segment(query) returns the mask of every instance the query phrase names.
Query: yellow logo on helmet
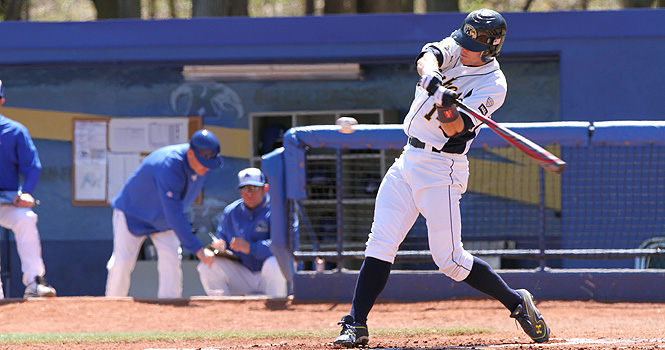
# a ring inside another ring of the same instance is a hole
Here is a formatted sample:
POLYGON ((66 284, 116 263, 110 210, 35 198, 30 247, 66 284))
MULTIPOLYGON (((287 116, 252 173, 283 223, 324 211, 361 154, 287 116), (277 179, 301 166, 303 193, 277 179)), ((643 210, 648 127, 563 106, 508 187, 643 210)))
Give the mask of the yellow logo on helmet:
POLYGON ((477 33, 474 27, 468 24, 465 24, 463 28, 463 32, 468 36, 473 39, 476 39, 477 35, 477 33))

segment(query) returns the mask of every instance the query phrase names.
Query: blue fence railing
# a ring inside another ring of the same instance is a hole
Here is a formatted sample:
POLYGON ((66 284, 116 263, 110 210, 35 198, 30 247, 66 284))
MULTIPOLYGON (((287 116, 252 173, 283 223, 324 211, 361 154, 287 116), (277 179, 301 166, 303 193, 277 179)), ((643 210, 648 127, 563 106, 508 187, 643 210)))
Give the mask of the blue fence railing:
MULTIPOLYGON (((567 162, 568 166, 561 176, 544 171, 516 149, 509 146, 488 129, 481 132, 469 153, 471 176, 468 189, 461 202, 464 247, 476 255, 500 259, 504 268, 575 268, 586 267, 609 268, 631 268, 646 260, 656 262, 665 256, 662 246, 644 243, 662 235, 665 224, 665 147, 665 122, 609 122, 597 123, 575 122, 571 123, 532 123, 506 124, 509 128, 544 146, 567 162)), ((283 157, 285 173, 283 190, 290 215, 285 233, 291 251, 296 260, 308 261, 321 256, 343 268, 345 262, 363 258, 364 243, 371 226, 375 193, 381 178, 406 141, 400 126, 361 126, 354 134, 339 134, 334 127, 325 126, 295 128, 287 132, 283 157)), ((430 261, 424 219, 420 217, 400 247, 398 259, 410 267, 413 261, 430 261)))

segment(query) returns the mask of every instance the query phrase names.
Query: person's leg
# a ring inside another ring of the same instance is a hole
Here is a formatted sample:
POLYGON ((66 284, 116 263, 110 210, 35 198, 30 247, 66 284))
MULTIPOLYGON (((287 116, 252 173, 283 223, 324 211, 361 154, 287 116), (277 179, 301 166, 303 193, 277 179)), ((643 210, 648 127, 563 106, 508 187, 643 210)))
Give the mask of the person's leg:
POLYGON ((151 239, 154 244, 157 251, 158 265, 158 277, 159 281, 158 294, 158 298, 182 298, 183 279, 181 261, 180 247, 181 243, 177 236, 173 230, 168 231, 156 233, 150 235, 151 239))
POLYGON ((459 176, 451 176, 449 185, 441 185, 423 188, 416 191, 415 196, 416 200, 420 205, 421 211, 427 222, 429 243, 433 258, 443 273, 457 281, 464 281, 472 287, 489 295, 499 300, 512 312, 522 300, 520 294, 508 287, 501 277, 493 271, 487 263, 473 256, 463 249, 461 237, 461 223, 460 200, 465 187, 466 180, 465 173, 465 163, 452 164, 453 174, 459 173, 459 176))
POLYGON ((487 263, 473 256, 464 250, 461 240, 461 218, 459 204, 461 195, 459 186, 452 185, 432 188, 420 192, 416 195, 421 197, 424 204, 423 214, 427 220, 430 246, 434 260, 443 273, 457 281, 464 281, 472 287, 497 299, 502 303, 512 312, 522 299, 519 293, 508 287, 501 277, 493 271, 487 263), (437 200, 439 204, 431 204, 437 200))
POLYGON ((427 221, 429 243, 433 258, 442 272, 456 281, 464 281, 472 287, 500 301, 511 313, 511 317, 516 318, 529 336, 535 341, 540 342, 549 337, 549 331, 527 291, 517 291, 509 287, 501 277, 485 262, 464 250, 461 239, 461 218, 459 202, 466 186, 465 165, 462 161, 452 165, 453 169, 450 185, 423 187, 415 191, 416 202, 420 204, 419 209, 427 221), (537 324, 536 328, 531 324, 537 324))
POLYGON ((285 298, 288 294, 287 280, 285 277, 275 256, 270 256, 264 263, 261 270, 261 281, 259 291, 268 296, 278 298, 285 298))
POLYGON ((8 224, 5 227, 13 231, 15 236, 18 254, 21 262, 21 266, 23 274, 22 280, 25 286, 27 286, 35 281, 35 277, 45 275, 45 269, 42 257, 41 243, 37 226, 38 215, 30 209, 26 208, 11 208, 12 210, 5 211, 1 222, 8 224))
POLYGON ((207 295, 212 296, 223 296, 246 295, 252 294, 260 283, 261 275, 252 272, 239 262, 220 257, 216 257, 211 267, 200 263, 197 268, 200 275, 202 284, 207 295))
POLYGON ((442 273, 456 281, 462 281, 468 276, 473 264, 473 256, 463 249, 461 238, 461 220, 459 202, 461 198, 460 187, 451 185, 426 188, 416 193, 422 214, 426 220, 430 250, 434 261, 442 273))
POLYGON ((367 257, 364 261, 360 269, 354 292, 351 311, 350 314, 356 323, 366 325, 367 321, 367 317, 377 298, 384 288, 388 280, 391 270, 392 264, 372 257, 367 257))
POLYGON ((392 264, 372 257, 366 257, 361 267, 355 287, 350 314, 344 316, 338 324, 342 325, 342 330, 334 343, 348 347, 359 346, 366 346, 369 340, 369 334, 367 326, 367 317, 376 300, 386 284, 389 277, 392 264))
POLYGON ((23 274, 22 281, 26 287, 24 297, 52 297, 56 296, 56 290, 50 286, 44 277, 45 271, 44 263, 42 257, 41 243, 39 233, 37 227, 38 215, 28 208, 19 208, 11 206, 3 205, 0 214, 0 224, 14 232, 19 257, 23 274))
POLYGON ((114 209, 113 214, 113 231, 114 235, 113 244, 113 253, 107 264, 107 268, 108 272, 105 295, 108 297, 126 297, 129 291, 131 279, 131 274, 135 266, 137 257, 141 246, 146 237, 142 236, 140 237, 132 234, 128 229, 124 213, 118 209, 114 209))
POLYGON ((334 343, 346 346, 366 345, 369 339, 366 323, 369 313, 386 284, 399 246, 418 217, 418 213, 412 199, 410 187, 407 180, 403 178, 400 168, 403 161, 403 155, 389 170, 380 185, 376 200, 374 218, 365 253, 366 257, 359 273, 354 292, 350 314, 343 317, 341 322, 342 330, 339 336, 334 343))
POLYGON ((382 181, 377 194, 373 221, 365 253, 366 258, 360 270, 355 288, 351 311, 355 322, 365 324, 369 313, 379 295, 385 286, 390 273, 391 268, 400 245, 415 222, 418 216, 418 212, 414 204, 410 187, 399 168, 401 164, 401 157, 389 170, 382 181))
POLYGON ((468 276, 463 281, 475 289, 480 291, 498 300, 510 311, 514 311, 519 304, 523 301, 521 295, 515 290, 509 287, 505 282, 491 267, 491 266, 481 259, 474 257, 473 266, 468 276))
POLYGON ((228 279, 219 263, 219 261, 224 259, 215 259, 211 267, 201 262, 196 266, 199 273, 202 286, 208 296, 218 296, 231 295, 227 281, 228 279))

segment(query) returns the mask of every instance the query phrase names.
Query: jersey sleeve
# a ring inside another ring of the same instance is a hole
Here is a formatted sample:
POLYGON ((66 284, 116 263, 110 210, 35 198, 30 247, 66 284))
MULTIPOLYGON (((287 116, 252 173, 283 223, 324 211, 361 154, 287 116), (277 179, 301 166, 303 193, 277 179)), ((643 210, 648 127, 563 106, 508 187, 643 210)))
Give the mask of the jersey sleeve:
POLYGON ((24 180, 22 191, 28 193, 33 193, 38 183, 42 168, 38 153, 36 148, 27 130, 23 129, 17 136, 16 143, 16 149, 18 161, 18 167, 19 173, 23 176, 24 180))
POLYGON ((271 237, 270 220, 271 212, 269 207, 263 211, 262 215, 265 221, 268 225, 268 231, 269 233, 267 238, 253 242, 250 242, 250 254, 253 255, 259 259, 264 260, 273 255, 272 251, 270 250, 271 242, 272 244, 271 237))
POLYGON ((187 182, 184 174, 179 174, 168 168, 168 164, 165 164, 163 170, 156 175, 156 185, 161 206, 167 221, 170 225, 179 239, 184 248, 195 254, 200 249, 204 246, 193 233, 191 225, 184 212, 184 207, 183 200, 186 190, 185 185, 187 182))
POLYGON ((432 47, 440 52, 440 57, 438 57, 441 70, 445 70, 449 68, 454 65, 458 58, 457 48, 455 42, 450 42, 448 38, 439 42, 435 42, 429 43, 424 45, 419 56, 420 57, 423 53, 428 51, 432 47))
POLYGON ((271 241, 270 239, 266 239, 255 242, 250 242, 250 254, 253 255, 259 259, 264 260, 273 255, 270 249, 271 241))

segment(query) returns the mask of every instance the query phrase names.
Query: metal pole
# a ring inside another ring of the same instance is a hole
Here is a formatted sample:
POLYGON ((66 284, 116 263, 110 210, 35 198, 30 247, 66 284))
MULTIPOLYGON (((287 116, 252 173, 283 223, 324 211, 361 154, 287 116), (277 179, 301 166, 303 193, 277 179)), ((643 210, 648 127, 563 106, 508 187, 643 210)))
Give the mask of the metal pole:
POLYGON ((336 149, 336 220, 337 242, 337 272, 342 272, 343 258, 342 251, 343 253, 342 220, 342 153, 341 149, 336 149))
POLYGON ((539 167, 539 173, 540 195, 539 211, 540 227, 539 243, 540 257, 540 271, 544 271, 546 266, 545 261, 546 235, 546 218, 545 195, 545 175, 543 167, 539 167))

